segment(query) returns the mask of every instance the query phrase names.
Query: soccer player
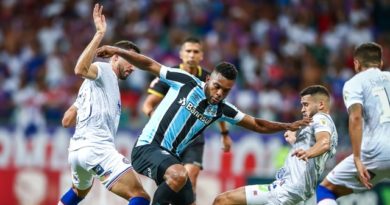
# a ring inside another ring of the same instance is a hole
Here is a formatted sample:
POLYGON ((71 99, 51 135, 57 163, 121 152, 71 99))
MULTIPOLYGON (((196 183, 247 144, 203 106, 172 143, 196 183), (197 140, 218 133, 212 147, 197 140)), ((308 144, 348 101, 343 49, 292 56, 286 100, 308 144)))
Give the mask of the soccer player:
MULTIPOLYGON (((202 81, 206 81, 206 78, 209 74, 209 72, 203 69, 200 65, 200 63, 203 59, 203 51, 201 42, 199 39, 192 37, 188 37, 183 43, 180 50, 180 58, 182 62, 179 66, 174 66, 193 75, 202 81)), ((194 194, 196 191, 196 184, 197 178, 202 167, 204 144, 204 137, 201 133, 200 137, 196 137, 194 141, 185 149, 180 157, 186 169, 193 188, 194 194)), ((151 82, 148 92, 150 94, 147 96, 143 105, 143 112, 150 117, 156 107, 162 100, 168 91, 169 89, 169 85, 165 83, 157 77, 151 82)), ((225 121, 219 122, 221 133, 221 138, 224 151, 229 151, 232 143, 225 121)))
POLYGON ((191 184, 186 171, 179 157, 188 145, 207 127, 219 119, 230 122, 254 131, 264 133, 270 133, 285 130, 296 130, 301 126, 307 125, 311 119, 307 118, 291 123, 272 122, 246 115, 224 100, 234 84, 237 74, 237 70, 234 65, 226 62, 219 63, 205 82, 184 71, 164 66, 146 56, 112 46, 103 46, 97 50, 97 55, 101 57, 110 57, 114 55, 119 55, 137 67, 150 72, 157 76, 170 86, 167 95, 157 107, 138 139, 132 152, 132 162, 136 171, 155 180, 158 186, 153 198, 152 204, 164 204, 168 203, 186 205, 194 203, 194 196, 191 184))
MULTIPOLYGON (((129 161, 115 149, 114 140, 117 131, 121 109, 121 103, 118 83, 118 79, 126 79, 133 70, 133 66, 121 57, 116 55, 112 56, 109 63, 101 62, 92 63, 96 50, 102 39, 106 30, 106 25, 105 18, 102 12, 103 7, 96 3, 93 12, 93 16, 96 29, 96 33, 91 41, 79 58, 75 68, 75 74, 85 79, 80 88, 76 102, 66 113, 63 121, 64 125, 70 125, 76 121, 76 127, 74 135, 70 140, 69 149, 69 155, 68 159, 71 165, 72 180, 73 184, 72 188, 61 197, 59 204, 70 205, 76 205, 87 195, 93 184, 93 177, 98 178, 106 188, 119 196, 129 200, 129 205, 149 205, 150 198, 141 185, 129 161), (76 115, 77 110, 77 120, 75 119, 76 115)), ((133 43, 126 41, 121 41, 115 45, 134 52, 139 52, 139 50, 133 43)))
POLYGON ((390 142, 389 138, 390 128, 390 100, 389 96, 390 88, 390 72, 380 71, 383 64, 382 57, 382 49, 380 45, 371 42, 362 44, 355 49, 354 54, 354 68, 357 74, 344 84, 343 95, 345 104, 348 110, 349 120, 349 133, 351 140, 353 153, 341 162, 330 172, 317 189, 317 203, 321 205, 336 205, 336 198, 356 192, 360 192, 370 189, 376 184, 386 178, 390 178, 390 142))
POLYGON ((296 132, 286 131, 285 136, 287 141, 292 144, 292 148, 288 155, 284 165, 276 174, 276 179, 273 183, 265 185, 250 185, 220 194, 214 201, 214 205, 245 204, 261 205, 270 204, 302 204, 307 200, 312 197, 320 177, 324 169, 327 159, 334 155, 338 137, 335 125, 329 114, 330 104, 330 96, 328 91, 325 87, 318 85, 313 85, 302 90, 300 94, 302 107, 301 111, 304 117, 313 117, 313 122, 308 126, 301 128, 296 132))

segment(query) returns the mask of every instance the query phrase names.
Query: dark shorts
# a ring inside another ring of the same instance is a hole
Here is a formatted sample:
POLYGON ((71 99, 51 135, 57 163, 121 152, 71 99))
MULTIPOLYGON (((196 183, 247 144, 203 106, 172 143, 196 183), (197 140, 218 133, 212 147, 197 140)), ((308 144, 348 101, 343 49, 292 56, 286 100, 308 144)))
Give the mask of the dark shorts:
POLYGON ((180 157, 183 163, 186 164, 193 164, 200 167, 202 170, 203 168, 203 160, 204 144, 205 144, 203 135, 202 135, 198 137, 197 137, 194 142, 191 143, 184 151, 181 155, 180 157))
POLYGON ((164 180, 163 177, 166 171, 171 165, 178 164, 183 164, 178 157, 165 150, 156 144, 147 144, 149 145, 144 145, 133 148, 131 156, 132 164, 135 171, 152 179, 156 182, 157 185, 161 184, 164 180))

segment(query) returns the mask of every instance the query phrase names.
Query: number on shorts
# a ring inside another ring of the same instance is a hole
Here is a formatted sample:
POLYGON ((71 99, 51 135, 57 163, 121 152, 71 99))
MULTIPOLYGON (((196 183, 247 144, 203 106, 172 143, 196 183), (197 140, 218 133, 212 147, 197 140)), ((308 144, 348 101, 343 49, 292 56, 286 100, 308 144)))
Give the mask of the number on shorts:
POLYGON ((390 99, 386 88, 381 86, 382 87, 377 87, 373 89, 373 94, 378 97, 382 108, 382 111, 380 119, 380 123, 387 122, 389 122, 390 120, 390 99))

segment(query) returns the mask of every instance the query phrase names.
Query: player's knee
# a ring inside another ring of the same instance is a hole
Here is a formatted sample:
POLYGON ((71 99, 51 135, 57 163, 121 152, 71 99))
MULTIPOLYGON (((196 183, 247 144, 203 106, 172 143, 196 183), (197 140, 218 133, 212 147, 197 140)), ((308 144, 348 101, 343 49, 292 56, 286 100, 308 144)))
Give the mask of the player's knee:
POLYGON ((167 183, 173 190, 178 191, 185 185, 187 180, 188 180, 188 177, 186 169, 182 165, 178 164, 176 164, 171 166, 166 170, 165 177, 167 183))
POLYGON ((222 193, 218 195, 215 199, 213 203, 213 205, 221 205, 228 204, 228 201, 226 193, 222 193))
POLYGON ((144 189, 134 189, 136 190, 132 190, 129 194, 130 196, 129 198, 137 197, 141 197, 150 201, 150 197, 146 192, 144 189))
POLYGON ((75 187, 72 188, 77 195, 77 196, 81 198, 85 198, 87 194, 88 194, 92 187, 91 185, 89 188, 83 190, 79 189, 78 189, 75 187))

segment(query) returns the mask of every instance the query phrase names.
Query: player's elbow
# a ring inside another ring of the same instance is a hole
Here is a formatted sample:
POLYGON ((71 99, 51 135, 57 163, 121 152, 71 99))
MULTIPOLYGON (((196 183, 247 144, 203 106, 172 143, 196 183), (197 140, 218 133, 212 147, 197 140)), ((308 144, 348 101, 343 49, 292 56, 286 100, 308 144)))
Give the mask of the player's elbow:
POLYGON ((146 103, 145 103, 142 108, 142 112, 149 117, 150 117, 153 112, 153 107, 150 105, 146 103))
POLYGON ((71 121, 69 119, 65 118, 63 118, 62 121, 62 126, 65 128, 69 128, 71 125, 71 121))
POLYGON ((85 71, 84 73, 83 69, 76 67, 74 70, 75 75, 79 77, 84 77, 85 75, 85 71))

